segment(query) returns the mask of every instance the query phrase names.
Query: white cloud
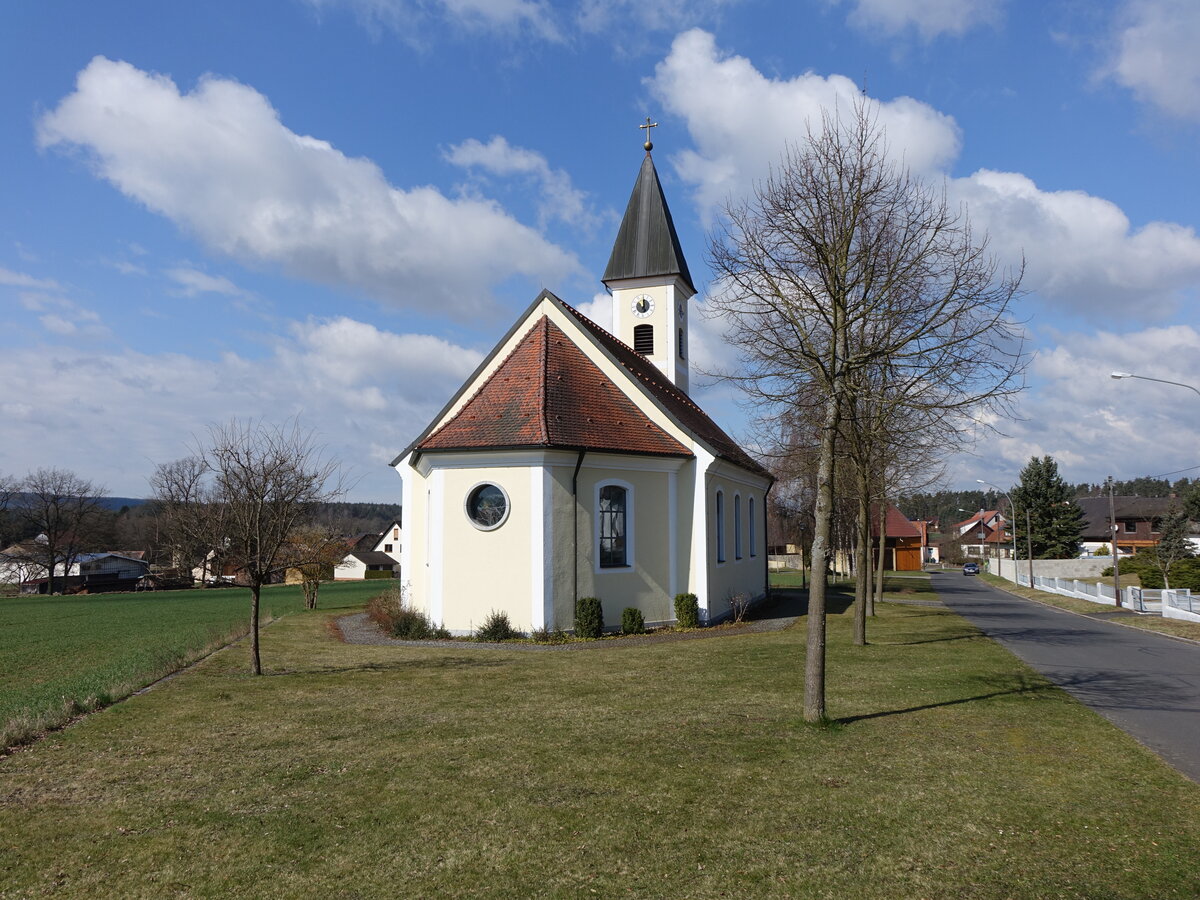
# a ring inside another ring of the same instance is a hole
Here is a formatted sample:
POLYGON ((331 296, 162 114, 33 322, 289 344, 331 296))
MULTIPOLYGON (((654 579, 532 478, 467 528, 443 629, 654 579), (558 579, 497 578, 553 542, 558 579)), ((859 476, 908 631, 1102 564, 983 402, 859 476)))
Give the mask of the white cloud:
POLYGON ((579 269, 577 259, 486 200, 448 198, 432 187, 394 188, 371 160, 346 157, 327 142, 288 130, 263 94, 235 81, 208 76, 191 93, 181 94, 169 77, 144 72, 128 64, 97 57, 78 76, 76 90, 37 122, 41 147, 79 148, 97 173, 127 195, 191 232, 211 250, 242 260, 280 265, 288 274, 340 287, 355 289, 399 307, 428 308, 430 303, 462 317, 489 303, 488 288, 515 275, 550 284, 579 269))
POLYGON ((24 273, 16 272, 0 266, 0 285, 41 290, 60 290, 59 286, 53 279, 39 279, 24 273))
POLYGON ((466 31, 510 34, 529 33, 549 41, 561 41, 562 37, 550 4, 538 0, 393 0, 307 0, 308 4, 319 11, 335 7, 347 7, 367 27, 372 29, 387 28, 415 44, 422 28, 437 20, 441 20, 466 31))
POLYGON ((106 484, 113 493, 141 496, 147 491, 146 480, 156 464, 186 455, 188 440, 208 423, 236 417, 278 420, 297 414, 303 426, 317 429, 332 455, 363 478, 355 497, 397 501, 401 480, 382 466, 420 431, 478 363, 482 354, 428 335, 390 333, 347 318, 293 323, 287 336, 273 340, 269 356, 256 360, 230 353, 212 361, 175 353, 154 354, 70 345, 16 348, 0 356, 0 378, 11 401, 4 406, 5 425, 23 439, 0 444, 0 471, 21 472, 46 464, 68 467, 106 484), (87 441, 61 441, 63 433, 87 434, 87 441))
POLYGON ((1003 0, 853 0, 853 7, 848 17, 849 24, 864 31, 874 34, 883 33, 894 37, 912 27, 923 40, 928 41, 942 34, 959 36, 977 26, 995 24, 999 19, 1003 0))
POLYGON ((1124 333, 1070 334, 1058 336, 1054 345, 1037 354, 1030 373, 1039 385, 1023 397, 1019 406, 1024 420, 1004 424, 1008 437, 989 439, 980 448, 982 460, 976 462, 1012 480, 1031 456, 1048 454, 1058 460, 1067 480, 1098 481, 1108 474, 1120 477, 1171 472, 1200 463, 1195 448, 1200 445, 1200 417, 1192 413, 1200 406, 1200 398, 1184 388, 1143 381, 1110 379, 1113 370, 1200 386, 1200 332, 1185 324, 1124 333))
POLYGON ((1200 43, 1200 5, 1193 0, 1129 0, 1118 15, 1114 54, 1106 70, 1107 74, 1132 91, 1141 100, 1152 104, 1171 116, 1186 119, 1200 120, 1200 55, 1196 52, 1200 43))
POLYGON ((93 310, 86 308, 63 296, 35 291, 22 291, 19 295, 19 301, 22 307, 30 312, 39 313, 38 320, 47 331, 60 336, 80 334, 92 337, 104 337, 110 334, 109 329, 102 324, 100 315, 93 310))
POLYGON ((582 31, 591 33, 619 31, 623 34, 630 32, 666 32, 675 31, 718 19, 726 8, 737 4, 741 0, 582 0, 578 7, 577 20, 582 31))
POLYGON ((1078 312, 1118 311, 1128 315, 1127 305, 1136 300, 1136 315, 1148 320, 1160 319, 1174 311, 1181 291, 1195 288, 1200 279, 1200 240, 1193 229, 1172 223, 1152 222, 1136 230, 1118 205, 1080 191, 1041 191, 1026 175, 981 170, 966 178, 953 180, 951 193, 968 204, 973 220, 988 227, 994 251, 1007 260, 1016 261, 1023 252, 1028 263, 1026 286, 1044 295, 1057 298, 1078 312))
MULTIPOLYGON (((810 72, 785 80, 767 78, 747 58, 721 53, 712 35, 696 29, 677 36, 667 57, 658 64, 649 86, 670 112, 684 119, 697 149, 677 154, 676 163, 680 176, 696 185, 700 208, 709 213, 729 196, 741 196, 777 162, 785 145, 802 140, 807 124, 819 130, 823 111, 849 111, 864 98, 853 81, 841 75, 821 76, 810 72)), ((888 144, 914 171, 927 172, 946 168, 959 153, 960 135, 955 120, 912 98, 901 97, 891 101, 865 100, 887 134, 888 144)))
POLYGON ((551 219, 557 219, 572 226, 589 229, 596 225, 596 217, 585 203, 586 194, 573 186, 570 176, 562 170, 552 169, 544 156, 534 151, 511 145, 503 136, 494 136, 485 144, 473 138, 451 147, 445 155, 448 161, 463 168, 478 169, 500 177, 523 175, 533 179, 537 184, 542 197, 539 207, 539 224, 543 226, 551 219))
MULTIPOLYGON (((1071 309, 1155 320, 1173 311, 1180 298, 1200 286, 1200 239, 1191 228, 1168 222, 1151 222, 1135 228, 1116 204, 1080 191, 1043 191, 1025 175, 982 170, 966 178, 951 179, 947 174, 959 150, 959 131, 953 119, 909 97, 889 101, 865 100, 883 129, 892 152, 919 175, 945 180, 951 197, 969 202, 973 224, 988 230, 1001 261, 1015 266, 1023 253, 1028 262, 1026 285, 1071 309)), ((746 58, 721 54, 710 34, 693 30, 678 37, 649 84, 657 97, 685 122, 696 148, 674 156, 679 174, 694 186, 702 214, 710 217, 727 197, 744 197, 779 158, 787 143, 803 139, 806 122, 818 123, 822 110, 847 109, 862 99, 852 81, 839 75, 823 77, 810 73, 789 79, 766 78, 746 58)))
POLYGON ((223 276, 213 276, 188 266, 180 266, 165 271, 166 276, 178 285, 177 293, 186 297, 192 297, 205 293, 213 293, 238 298, 246 297, 248 293, 223 276))

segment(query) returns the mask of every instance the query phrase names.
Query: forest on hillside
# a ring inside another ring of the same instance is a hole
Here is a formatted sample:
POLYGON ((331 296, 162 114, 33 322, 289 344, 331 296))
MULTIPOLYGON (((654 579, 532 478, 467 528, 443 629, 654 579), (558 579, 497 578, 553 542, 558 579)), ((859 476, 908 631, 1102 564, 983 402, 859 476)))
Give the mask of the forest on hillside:
MULTIPOLYGON (((978 511, 997 509, 1007 511, 1008 502, 1003 495, 993 490, 942 490, 931 492, 920 492, 900 497, 896 505, 910 520, 929 520, 938 522, 943 529, 969 518, 978 511)), ((1173 481, 1167 479, 1144 476, 1114 483, 1115 494, 1119 496, 1162 497, 1176 496, 1183 497, 1195 486, 1200 484, 1200 478, 1183 477, 1173 481)), ((1078 498, 1108 495, 1104 484, 1078 483, 1071 486, 1072 494, 1078 498)))

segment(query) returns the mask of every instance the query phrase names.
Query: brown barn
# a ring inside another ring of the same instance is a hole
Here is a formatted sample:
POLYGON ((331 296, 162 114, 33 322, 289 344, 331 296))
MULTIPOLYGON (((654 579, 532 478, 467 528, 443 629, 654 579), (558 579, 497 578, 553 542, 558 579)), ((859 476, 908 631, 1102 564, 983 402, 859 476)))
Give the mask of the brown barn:
MULTIPOLYGON (((925 542, 922 530, 909 520, 894 506, 888 505, 886 509, 884 563, 886 569, 900 571, 921 571, 923 567, 925 542)), ((872 557, 874 565, 878 565, 878 548, 880 519, 877 507, 872 513, 872 557)))

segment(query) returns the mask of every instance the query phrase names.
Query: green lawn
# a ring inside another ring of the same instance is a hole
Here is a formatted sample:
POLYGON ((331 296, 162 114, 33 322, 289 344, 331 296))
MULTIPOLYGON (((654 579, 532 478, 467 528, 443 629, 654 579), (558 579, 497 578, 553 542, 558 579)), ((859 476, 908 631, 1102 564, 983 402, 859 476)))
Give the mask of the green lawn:
POLYGON ((264 632, 265 677, 247 676, 242 646, 222 651, 179 677, 0 761, 0 896, 530 897, 1161 898, 1197 896, 1200 789, 944 609, 883 603, 867 648, 851 647, 848 613, 829 619, 829 706, 839 724, 819 729, 799 722, 804 629, 659 644, 545 652, 345 645, 330 635, 328 613, 287 616, 264 632))
MULTIPOLYGON (((0 599, 0 748, 47 727, 60 724, 74 713, 116 700, 175 670, 248 630, 250 593, 246 588, 56 597, 23 597, 0 599)), ((331 608, 359 604, 382 589, 374 582, 346 582, 322 586, 318 604, 331 608)), ((265 588, 262 602, 264 619, 302 610, 304 598, 298 585, 265 588)))

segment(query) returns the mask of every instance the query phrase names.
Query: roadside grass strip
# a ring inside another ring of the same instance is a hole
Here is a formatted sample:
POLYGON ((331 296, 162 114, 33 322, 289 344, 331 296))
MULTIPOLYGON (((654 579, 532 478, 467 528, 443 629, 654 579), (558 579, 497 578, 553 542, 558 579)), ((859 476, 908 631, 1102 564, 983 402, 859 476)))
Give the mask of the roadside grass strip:
POLYGON ((851 646, 848 612, 828 621, 829 727, 800 722, 805 628, 694 641, 546 654, 340 644, 329 632, 330 614, 285 616, 263 634, 264 678, 248 676, 240 647, 221 651, 175 679, 0 760, 0 896, 109 896, 550 897, 1195 898, 1199 885, 1200 790, 1127 736, 1059 690, 948 610, 884 603, 864 649, 851 646))
MULTIPOLYGON (((106 706, 187 665, 249 632, 249 590, 223 589, 52 597, 28 596, 0 599, 0 749, 25 742, 69 721, 78 714, 106 706)), ((262 596, 262 620, 303 610, 303 597, 298 585, 266 588, 262 596)), ((360 604, 382 588, 369 582, 349 582, 322 586, 318 603, 333 606, 360 604)))
MULTIPOLYGON (((1056 594, 1019 585, 998 576, 981 573, 980 578, 988 583, 1009 593, 1063 609, 1091 616, 1104 617, 1119 612, 1115 606, 1095 603, 1087 600, 1056 594)), ((1168 618, 1151 614, 1120 617, 1119 624, 1145 630, 1200 641, 1200 623, 1168 618)), ((1111 585, 1111 577, 1105 582, 1111 585)))

